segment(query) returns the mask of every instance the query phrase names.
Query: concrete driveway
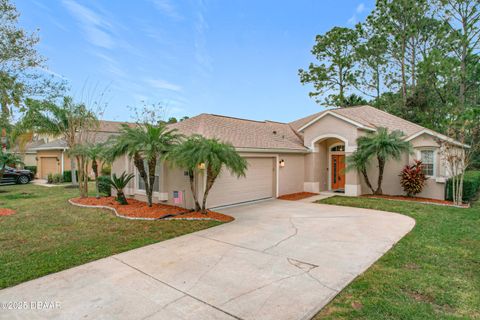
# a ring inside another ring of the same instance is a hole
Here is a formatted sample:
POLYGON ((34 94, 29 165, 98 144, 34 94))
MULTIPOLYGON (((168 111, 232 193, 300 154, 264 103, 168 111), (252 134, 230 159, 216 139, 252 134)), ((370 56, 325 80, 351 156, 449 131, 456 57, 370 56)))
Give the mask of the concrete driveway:
POLYGON ((364 271, 414 227, 414 220, 402 215, 371 210, 276 200, 219 210, 236 217, 234 222, 123 253, 54 274, 0 291, 0 303, 26 301, 30 310, 0 310, 0 319, 276 319, 309 319, 360 273, 364 271), (30 301, 41 301, 47 304, 30 305, 30 301), (40 306, 45 310, 32 310, 40 306))

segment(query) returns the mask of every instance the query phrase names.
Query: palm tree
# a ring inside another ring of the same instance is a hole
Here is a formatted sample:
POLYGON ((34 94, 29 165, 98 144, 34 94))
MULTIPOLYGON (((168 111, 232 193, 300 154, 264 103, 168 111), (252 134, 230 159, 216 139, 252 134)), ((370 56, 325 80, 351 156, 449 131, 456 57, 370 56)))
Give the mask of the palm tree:
POLYGON ((352 155, 347 157, 347 170, 356 170, 362 174, 367 185, 372 192, 373 194, 376 190, 373 188, 367 173, 367 169, 368 159, 366 159, 366 155, 365 154, 361 152, 355 151, 352 155))
POLYGON ((88 194, 88 188, 85 187, 85 184, 88 183, 88 165, 91 161, 91 167, 95 177, 96 197, 97 199, 100 198, 98 184, 98 162, 106 159, 105 144, 101 143, 87 143, 82 145, 78 144, 73 148, 69 150, 68 154, 77 158, 79 165, 79 177, 82 182, 83 180, 84 187, 81 189, 86 192, 82 192, 82 197, 86 197, 88 194))
MULTIPOLYGON (((89 110, 85 105, 74 103, 72 98, 68 97, 64 97, 61 106, 49 101, 42 101, 30 99, 26 99, 27 111, 22 119, 16 126, 14 136, 17 136, 26 132, 34 132, 38 134, 44 134, 56 137, 60 137, 65 140, 70 150, 78 144, 83 142, 85 133, 86 132, 93 129, 98 125, 98 121, 94 113, 89 110)), ((71 157, 72 179, 72 184, 76 185, 77 183, 75 158, 71 157)))
POLYGON ((114 173, 110 179, 106 180, 107 183, 116 190, 116 195, 117 193, 116 200, 122 205, 127 205, 128 203, 124 194, 123 190, 134 176, 133 174, 128 174, 124 171, 118 178, 115 173, 114 173))
POLYGON ((99 175, 98 170, 100 161, 100 165, 106 159, 105 144, 103 143, 97 143, 95 144, 88 144, 86 147, 86 154, 87 158, 91 161, 91 167, 95 177, 96 197, 97 199, 100 198, 98 183, 99 183, 98 179, 99 175))
POLYGON ((209 192, 220 174, 223 167, 238 177, 244 176, 247 168, 247 163, 245 159, 241 157, 231 144, 221 142, 217 139, 208 139, 198 135, 195 135, 190 137, 172 151, 168 158, 177 166, 187 169, 189 173, 191 190, 194 198, 196 211, 200 210, 203 214, 207 213, 206 204, 209 192), (196 174, 198 170, 203 170, 203 166, 206 171, 206 185, 202 201, 202 205, 200 206, 196 193, 195 187, 196 183, 195 179, 198 175, 196 174))
POLYGON ((2 180, 4 175, 5 171, 7 165, 11 165, 14 166, 18 164, 22 165, 23 163, 21 157, 16 154, 12 153, 5 152, 2 150, 0 150, 0 181, 2 180))
POLYGON ((177 133, 177 129, 169 130, 165 123, 151 124, 146 123, 131 127, 123 124, 120 134, 112 138, 110 142, 112 145, 110 153, 112 159, 125 154, 133 158, 135 167, 136 167, 140 176, 144 180, 147 197, 148 206, 152 207, 152 198, 155 179, 155 171, 158 160, 166 156, 171 149, 180 142, 183 136, 177 133))
POLYGON ((382 185, 384 170, 386 162, 391 159, 399 160, 405 152, 412 153, 412 147, 410 141, 405 141, 403 132, 397 130, 389 132, 387 128, 381 127, 375 132, 370 132, 366 135, 358 138, 357 141, 358 148, 350 158, 349 163, 359 169, 359 170, 364 176, 367 184, 373 192, 373 194, 379 195, 383 194, 382 185), (372 157, 376 157, 378 164, 378 176, 377 187, 374 191, 369 181, 366 171, 367 166, 372 157))

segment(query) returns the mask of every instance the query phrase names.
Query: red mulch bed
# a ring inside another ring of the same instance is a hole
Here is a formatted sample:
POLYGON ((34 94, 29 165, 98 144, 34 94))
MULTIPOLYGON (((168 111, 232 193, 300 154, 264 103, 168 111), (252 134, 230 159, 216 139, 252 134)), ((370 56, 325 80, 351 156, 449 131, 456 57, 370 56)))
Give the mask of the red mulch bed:
POLYGON ((11 209, 5 208, 0 208, 0 216, 7 216, 12 215, 16 213, 16 211, 11 209))
POLYGON ((318 193, 302 192, 298 192, 300 193, 295 193, 291 194, 283 195, 277 198, 283 200, 287 200, 294 201, 303 199, 308 198, 313 196, 318 195, 318 193))
MULTIPOLYGON (((371 198, 376 198, 393 200, 406 201, 424 203, 440 205, 449 206, 454 206, 458 207, 451 201, 434 199, 429 198, 417 197, 411 197, 395 195, 362 195, 362 197, 371 198)), ((468 203, 461 206, 462 207, 469 207, 468 203)))
POLYGON ((102 206, 115 209, 118 215, 133 218, 162 219, 162 218, 194 220, 216 220, 224 222, 233 221, 232 217, 215 212, 208 212, 207 214, 203 214, 196 212, 192 212, 180 207, 162 204, 154 203, 152 207, 148 207, 147 203, 131 198, 127 199, 128 203, 127 205, 121 205, 116 201, 114 197, 102 197, 98 199, 94 197, 89 197, 87 198, 75 198, 70 200, 73 202, 79 204, 91 206, 102 206))

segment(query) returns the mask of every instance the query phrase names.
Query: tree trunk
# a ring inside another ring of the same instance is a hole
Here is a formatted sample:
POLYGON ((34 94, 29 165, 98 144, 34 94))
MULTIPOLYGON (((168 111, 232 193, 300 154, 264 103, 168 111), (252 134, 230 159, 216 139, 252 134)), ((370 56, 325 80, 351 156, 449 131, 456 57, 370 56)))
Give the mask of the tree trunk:
MULTIPOLYGON (((149 187, 150 185, 147 173, 145 169, 143 158, 137 153, 135 153, 134 156, 134 164, 138 171, 140 176, 144 182, 145 184, 145 188, 147 195, 147 199, 150 188, 149 187)), ((149 206, 151 206, 150 203, 149 206)))
POLYGON ((118 202, 122 205, 127 205, 128 203, 123 191, 124 190, 117 190, 117 200, 116 198, 117 202, 118 202))
POLYGON ((401 50, 402 50, 401 55, 401 62, 400 60, 401 66, 402 90, 403 106, 406 107, 407 101, 407 89, 406 78, 405 61, 406 41, 405 37, 402 41, 401 50))
POLYGON ((157 161, 156 157, 153 157, 148 160, 148 169, 149 189, 147 193, 148 201, 148 205, 150 208, 153 204, 153 203, 152 199, 154 190, 153 191, 155 184, 155 174, 157 161))
POLYGON ((367 171, 366 169, 362 169, 361 172, 367 185, 372 192, 373 193, 375 193, 375 191, 371 184, 371 183, 368 176, 367 171))
POLYGON ((195 174, 193 170, 189 170, 188 172, 191 191, 194 199, 195 205, 195 211, 197 212, 201 210, 196 191, 195 182, 196 184, 195 174))
POLYGON ((76 168, 76 164, 75 157, 71 157, 70 159, 71 167, 71 179, 72 179, 71 183, 73 186, 77 186, 78 185, 77 181, 76 168))
POLYGON ((98 182, 98 164, 95 158, 93 158, 92 161, 92 169, 94 173, 95 181, 96 194, 96 198, 98 199, 100 198, 98 182))
POLYGON ((377 186, 377 188, 374 193, 376 195, 382 195, 383 193, 381 185, 382 185, 384 170, 385 163, 385 159, 382 158, 377 156, 379 172, 377 186))
POLYGON ((201 213, 206 214, 207 214, 206 204, 209 192, 213 185, 218 175, 218 173, 214 173, 209 165, 207 165, 207 179, 206 187, 203 198, 202 203, 201 213))
POLYGON ((411 73, 412 81, 411 79, 412 85, 411 95, 412 97, 415 93, 416 87, 416 73, 415 67, 416 69, 416 57, 415 40, 413 40, 412 43, 411 62, 411 73))

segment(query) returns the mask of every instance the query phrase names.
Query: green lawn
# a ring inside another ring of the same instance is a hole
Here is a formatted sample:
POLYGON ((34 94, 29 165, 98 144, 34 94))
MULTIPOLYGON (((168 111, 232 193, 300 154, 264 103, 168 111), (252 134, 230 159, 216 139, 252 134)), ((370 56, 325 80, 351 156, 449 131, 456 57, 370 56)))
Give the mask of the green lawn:
POLYGON ((138 221, 122 219, 114 216, 111 211, 76 207, 69 204, 66 199, 78 196, 78 190, 61 187, 48 188, 29 184, 24 186, 0 186, 0 206, 16 210, 17 214, 0 218, 0 288, 11 286, 22 282, 121 252, 164 240, 220 224, 212 221, 138 221))
POLYGON ((415 228, 376 263, 347 287, 313 319, 480 319, 480 202, 475 203, 472 208, 466 209, 375 199, 337 197, 322 200, 321 203, 375 209, 401 213, 416 219, 415 228))

